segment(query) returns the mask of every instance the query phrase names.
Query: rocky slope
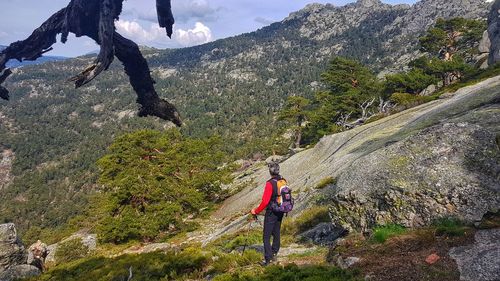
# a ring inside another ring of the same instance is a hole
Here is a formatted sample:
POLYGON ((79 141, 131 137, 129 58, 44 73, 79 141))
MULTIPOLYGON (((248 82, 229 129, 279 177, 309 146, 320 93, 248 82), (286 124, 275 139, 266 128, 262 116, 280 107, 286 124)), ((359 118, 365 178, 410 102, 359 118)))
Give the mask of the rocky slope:
POLYGON ((491 43, 491 47, 489 59, 489 63, 490 65, 495 63, 500 62, 500 1, 496 0, 491 9, 488 19, 488 25, 489 23, 488 32, 491 43))
MULTIPOLYGON (((500 149, 499 145, 500 123, 500 75, 474 85, 460 89, 453 96, 428 103, 342 133, 324 137, 315 147, 296 154, 281 163, 282 175, 287 178, 296 195, 299 211, 318 200, 330 206, 332 221, 340 227, 362 231, 379 224, 396 223, 412 227, 424 225, 441 216, 455 216, 470 222, 478 221, 488 211, 497 212, 500 205, 500 149), (320 190, 314 188, 319 182, 329 176, 338 182, 320 190)), ((258 203, 268 174, 266 166, 240 178, 238 184, 246 181, 247 187, 226 201, 212 218, 220 223, 205 230, 206 242, 224 233, 236 230, 245 224, 244 215, 258 203)))

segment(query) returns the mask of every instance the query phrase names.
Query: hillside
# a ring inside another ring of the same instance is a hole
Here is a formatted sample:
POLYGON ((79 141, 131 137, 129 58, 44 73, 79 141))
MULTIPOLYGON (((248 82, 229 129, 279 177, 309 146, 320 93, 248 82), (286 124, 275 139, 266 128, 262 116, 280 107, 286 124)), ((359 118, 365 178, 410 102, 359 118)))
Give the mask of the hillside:
MULTIPOLYGON (((363 231, 380 224, 396 223, 409 227, 416 227, 429 224, 433 218, 441 216, 457 216, 467 221, 479 221, 485 213, 496 210, 500 202, 500 188, 495 170, 500 166, 500 150, 498 142, 500 118, 500 75, 472 86, 462 88, 451 97, 439 99, 348 131, 324 137, 312 148, 296 154, 280 163, 282 174, 290 183, 291 188, 296 192, 299 210, 307 209, 319 201, 330 208, 333 222, 350 230, 363 231), (334 179, 331 184, 321 189, 315 188, 326 178, 334 179), (445 197, 441 200, 436 200, 436 192, 445 197), (424 157, 424 163, 418 164, 419 157, 424 157), (470 137, 473 141, 464 141, 460 138, 470 137), (475 167, 469 167, 467 163, 475 163, 475 167), (410 142, 411 150, 405 148, 410 142)), ((267 167, 256 167, 242 173, 234 185, 245 183, 246 188, 225 201, 221 208, 214 213, 203 233, 196 234, 206 243, 225 234, 239 230, 244 225, 247 212, 259 203, 262 188, 268 178, 267 167)))
MULTIPOLYGON (((48 62, 61 61, 69 58, 58 56, 43 56, 38 59, 34 61, 29 61, 19 62, 16 60, 11 60, 5 65, 9 68, 12 68, 29 65, 35 65, 42 64, 48 62)), ((4 46, 0 45, 0 52, 8 46, 4 46)))
MULTIPOLYGON (((170 50, 143 49, 150 64, 159 94, 176 104, 187 125, 182 130, 188 135, 202 137, 218 133, 231 140, 227 148, 231 153, 240 146, 270 133, 278 126, 274 120, 274 112, 280 109, 286 97, 292 94, 310 96, 321 87, 319 78, 330 58, 335 55, 350 56, 370 65, 375 70, 401 68, 413 57, 417 47, 417 37, 439 17, 452 17, 485 18, 489 5, 482 0, 462 1, 426 0, 411 6, 399 5, 393 6, 376 1, 363 0, 341 7, 329 5, 311 5, 279 22, 253 32, 190 48, 170 50)), ((12 101, 0 103, 1 133, 0 147, 4 148, 2 169, 12 180, 1 185, 0 197, 5 203, 0 208, 0 219, 14 222, 24 230, 33 226, 54 228, 63 224, 71 217, 80 213, 88 198, 96 189, 96 170, 95 163, 115 136, 139 129, 147 128, 162 129, 171 126, 151 118, 137 118, 133 94, 120 65, 116 63, 88 87, 77 90, 64 81, 85 66, 93 57, 87 56, 80 58, 15 69, 6 86, 12 91, 12 101)), ((249 151, 243 157, 251 157, 255 151, 249 151)))

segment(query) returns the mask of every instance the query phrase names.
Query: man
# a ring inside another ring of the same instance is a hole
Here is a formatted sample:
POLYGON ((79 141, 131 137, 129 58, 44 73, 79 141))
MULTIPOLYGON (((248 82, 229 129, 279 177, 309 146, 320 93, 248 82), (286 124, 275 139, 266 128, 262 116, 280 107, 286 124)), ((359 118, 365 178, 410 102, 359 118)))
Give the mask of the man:
POLYGON ((265 214, 263 234, 264 252, 264 261, 260 264, 263 266, 267 266, 271 261, 275 261, 280 247, 280 228, 284 213, 279 213, 272 211, 270 202, 276 201, 278 196, 273 190, 277 190, 277 182, 283 179, 280 175, 280 169, 279 164, 275 162, 272 162, 268 164, 271 179, 267 181, 264 190, 261 203, 258 207, 251 210, 251 215, 257 215, 265 209, 265 214), (273 238, 272 247, 270 241, 271 235, 273 238), (276 189, 272 187, 276 185, 276 189))

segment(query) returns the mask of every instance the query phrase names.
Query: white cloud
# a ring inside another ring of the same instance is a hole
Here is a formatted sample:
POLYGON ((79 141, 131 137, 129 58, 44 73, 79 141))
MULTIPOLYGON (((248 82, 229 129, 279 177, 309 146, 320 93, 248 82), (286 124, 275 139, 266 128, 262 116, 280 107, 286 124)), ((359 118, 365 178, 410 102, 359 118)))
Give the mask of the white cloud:
MULTIPOLYGON (((163 47, 168 43, 168 39, 166 35, 165 29, 160 28, 157 24, 151 24, 149 28, 144 28, 139 22, 135 21, 120 20, 115 23, 118 32, 124 36, 129 38, 139 44, 157 47, 163 47)), ((212 41, 212 33, 209 27, 200 22, 196 22, 194 28, 185 30, 174 28, 174 33, 172 39, 181 46, 186 47, 206 43, 212 41)))
POLYGON ((148 30, 144 28, 136 21, 119 20, 115 24, 117 31, 124 36, 130 38, 140 44, 150 44, 160 40, 166 40, 166 35, 165 30, 161 28, 156 24, 151 24, 148 30))
POLYGON ((180 44, 183 46, 190 46, 197 45, 205 43, 212 41, 212 33, 209 27, 205 26, 202 22, 196 22, 194 28, 186 30, 180 29, 175 30, 173 38, 180 44))

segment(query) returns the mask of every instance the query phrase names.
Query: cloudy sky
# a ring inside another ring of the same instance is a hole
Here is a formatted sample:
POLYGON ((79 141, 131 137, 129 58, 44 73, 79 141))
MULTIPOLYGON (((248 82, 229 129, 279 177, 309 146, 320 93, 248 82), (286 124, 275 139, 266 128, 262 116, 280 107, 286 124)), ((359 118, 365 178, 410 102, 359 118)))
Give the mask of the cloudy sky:
MULTIPOLYGON (((354 1, 342 0, 172 0, 173 10, 176 22, 172 39, 166 38, 165 31, 158 28, 154 0, 125 0, 123 13, 116 25, 118 32, 140 44, 160 48, 176 48, 197 45, 222 38, 256 30, 273 22, 282 20, 292 12, 296 11, 311 3, 329 3, 339 6, 354 1)), ((7 45, 12 42, 26 38, 37 27, 52 14, 68 4, 70 0, 0 0, 0 45, 7 45)), ((65 45, 58 43, 49 55, 76 56, 97 50, 98 46, 89 39, 71 37, 65 45)), ((383 0, 383 2, 392 4, 399 3, 414 3, 416 0, 383 0)))

